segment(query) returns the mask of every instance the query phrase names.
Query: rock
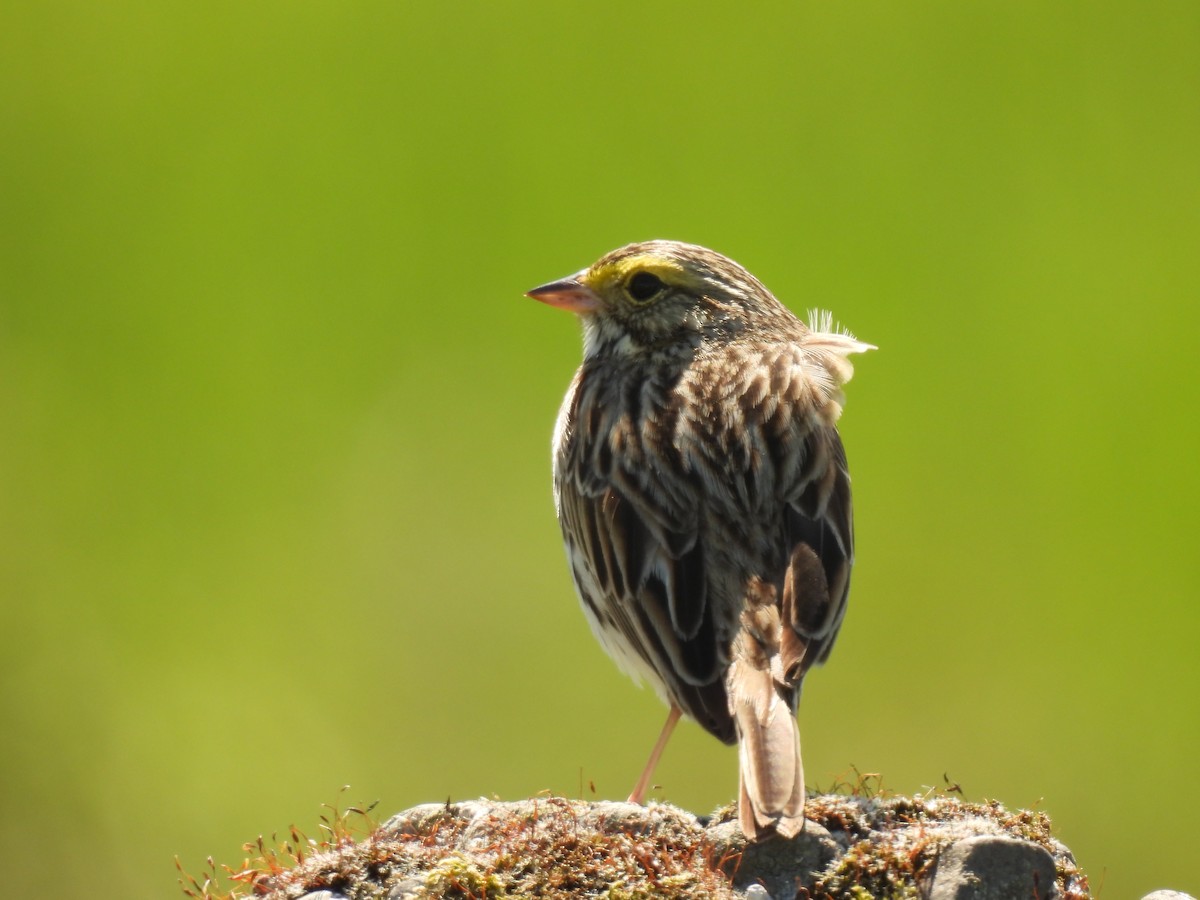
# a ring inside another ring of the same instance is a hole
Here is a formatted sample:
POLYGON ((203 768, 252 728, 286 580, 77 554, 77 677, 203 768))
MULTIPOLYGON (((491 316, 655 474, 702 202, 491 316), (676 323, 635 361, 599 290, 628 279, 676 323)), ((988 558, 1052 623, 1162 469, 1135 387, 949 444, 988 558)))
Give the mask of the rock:
MULTIPOLYGON (((797 897, 925 897, 931 900, 984 900, 1019 897, 1089 900, 1088 884, 1068 850, 1052 836, 1048 817, 1039 812, 1009 811, 996 803, 970 803, 950 795, 898 796, 823 794, 808 797, 806 826, 794 839, 771 838, 751 844, 741 835, 730 806, 702 819, 668 804, 639 805, 545 797, 509 802, 483 800, 422 805, 396 815, 358 842, 346 840, 320 847, 293 869, 271 872, 255 883, 257 896, 266 900, 345 900, 326 889, 332 885, 348 896, 411 900, 505 896, 566 898, 584 896, 683 898, 693 900, 793 900, 797 897)), ((1145 900, 1192 900, 1162 891, 1145 900)))
POLYGON ((1141 900, 1196 900, 1190 895, 1172 890, 1157 890, 1144 896, 1141 900))
POLYGON ((392 885, 387 895, 387 900, 419 900, 426 896, 426 887, 424 878, 411 877, 397 882, 392 885))
POLYGON ((748 897, 792 899, 800 887, 809 884, 838 854, 838 847, 827 829, 813 822, 806 822, 804 830, 792 839, 772 838, 753 844, 748 843, 736 822, 731 821, 708 827, 705 833, 720 857, 726 861, 721 867, 730 875, 734 889, 744 890, 748 897), (752 892, 756 886, 764 893, 752 892))
POLYGON ((997 864, 1007 851, 1007 862, 1020 863, 1016 881, 1028 875, 1027 858, 1049 859, 1048 882, 1041 890, 1041 897, 1057 896, 1063 900, 1088 900, 1088 884, 1068 850, 1053 838, 1048 817, 1044 813, 1024 811, 1011 812, 996 803, 970 803, 951 796, 879 797, 820 795, 810 798, 805 814, 825 825, 841 851, 807 889, 815 897, 929 896, 936 886, 943 898, 1033 897, 1028 888, 987 893, 988 880, 1010 883, 1002 866, 982 872, 987 853, 977 861, 972 859, 971 848, 985 844, 981 839, 995 838, 1010 841, 1017 847, 996 850, 997 864), (965 877, 957 880, 951 872, 965 869, 965 877))
POLYGON ((1062 896, 1055 883, 1055 860, 1046 849, 1030 841, 995 835, 979 835, 957 841, 938 856, 928 900, 1004 900, 1016 897, 1037 897, 1046 900, 1055 900, 1062 896))

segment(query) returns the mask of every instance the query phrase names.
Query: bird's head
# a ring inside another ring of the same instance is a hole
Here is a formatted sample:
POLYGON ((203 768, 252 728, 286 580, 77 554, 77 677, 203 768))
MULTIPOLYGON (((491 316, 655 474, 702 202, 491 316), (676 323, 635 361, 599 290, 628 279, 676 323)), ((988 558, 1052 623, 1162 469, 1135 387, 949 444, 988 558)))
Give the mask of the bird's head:
POLYGON ((580 315, 584 327, 585 357, 693 349, 706 339, 729 340, 748 329, 766 326, 802 327, 747 270, 728 258, 698 245, 659 240, 632 244, 615 250, 580 272, 529 291, 527 296, 580 315))

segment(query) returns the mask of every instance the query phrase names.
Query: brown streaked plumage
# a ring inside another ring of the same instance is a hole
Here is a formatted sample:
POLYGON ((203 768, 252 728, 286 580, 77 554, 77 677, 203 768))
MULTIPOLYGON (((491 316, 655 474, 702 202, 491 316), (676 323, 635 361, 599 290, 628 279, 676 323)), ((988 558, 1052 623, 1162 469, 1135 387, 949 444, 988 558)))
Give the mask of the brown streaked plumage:
POLYGON ((828 656, 845 611, 854 550, 849 474, 836 425, 843 403, 841 387, 853 374, 847 355, 872 348, 824 323, 805 326, 740 265, 704 247, 653 240, 620 248, 574 276, 532 290, 529 296, 578 313, 584 329, 584 358, 561 407, 554 438, 554 482, 557 510, 576 587, 590 625, 607 652, 628 673, 651 684, 672 712, 630 799, 641 803, 657 760, 681 711, 725 743, 739 744, 741 827, 752 840, 773 832, 790 838, 803 826, 804 790, 796 707, 805 672, 828 656))

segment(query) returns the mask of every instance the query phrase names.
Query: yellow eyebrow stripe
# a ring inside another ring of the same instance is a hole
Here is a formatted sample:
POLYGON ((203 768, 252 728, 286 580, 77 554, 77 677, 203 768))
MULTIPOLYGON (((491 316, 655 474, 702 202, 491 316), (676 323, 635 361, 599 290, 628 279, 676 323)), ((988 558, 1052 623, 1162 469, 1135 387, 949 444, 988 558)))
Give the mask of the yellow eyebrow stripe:
POLYGON ((640 254, 626 257, 594 267, 588 271, 583 280, 595 290, 599 291, 623 281, 634 272, 643 271, 654 275, 667 284, 678 285, 687 281, 684 268, 673 260, 650 254, 640 254))

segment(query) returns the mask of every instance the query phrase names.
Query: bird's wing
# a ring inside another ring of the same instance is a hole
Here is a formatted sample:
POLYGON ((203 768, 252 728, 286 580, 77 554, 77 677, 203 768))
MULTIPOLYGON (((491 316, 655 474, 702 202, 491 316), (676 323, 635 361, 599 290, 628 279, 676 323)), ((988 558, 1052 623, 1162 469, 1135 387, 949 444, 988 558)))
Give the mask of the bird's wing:
POLYGON ((721 679, 729 658, 709 599, 703 542, 699 538, 700 496, 681 467, 655 464, 656 453, 672 453, 666 422, 645 420, 648 411, 632 399, 625 409, 591 405, 581 384, 556 469, 559 515, 577 588, 593 627, 608 651, 628 673, 649 679, 696 721, 724 742, 733 742, 734 734, 721 679), (644 452, 649 441, 657 441, 655 453, 644 452))
MULTIPOLYGON (((688 467, 707 485, 707 514, 728 545, 740 546, 748 591, 765 584, 775 591, 771 601, 779 607, 778 636, 760 635, 767 645, 777 645, 787 682, 795 685, 810 666, 827 658, 845 611, 853 556, 853 531, 850 482, 843 447, 835 426, 842 403, 841 385, 852 372, 844 354, 864 346, 836 336, 817 335, 814 348, 802 342, 732 346, 708 366, 695 368, 688 386, 691 402, 686 405, 691 421, 679 433, 694 435, 685 452, 688 467)), ((760 599, 746 594, 742 608, 760 605, 760 599)))
POLYGON ((782 666, 789 681, 798 681, 811 665, 826 661, 846 611, 853 558, 853 522, 850 481, 842 442, 834 428, 821 426, 806 435, 802 463, 792 475, 792 496, 784 515, 784 538, 788 559, 781 598, 781 619, 784 626, 781 644, 782 666))

